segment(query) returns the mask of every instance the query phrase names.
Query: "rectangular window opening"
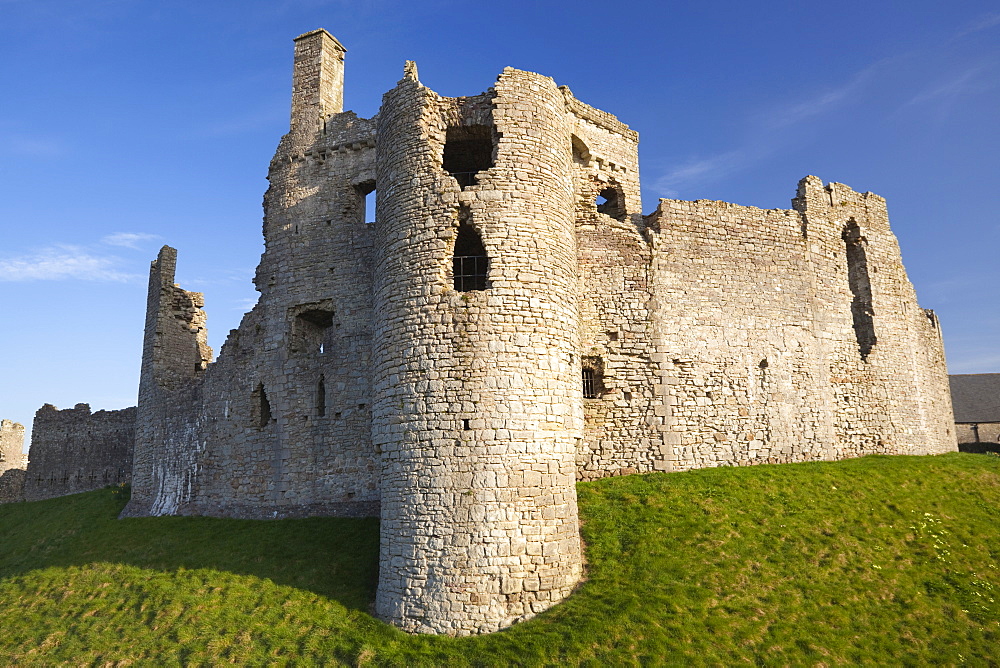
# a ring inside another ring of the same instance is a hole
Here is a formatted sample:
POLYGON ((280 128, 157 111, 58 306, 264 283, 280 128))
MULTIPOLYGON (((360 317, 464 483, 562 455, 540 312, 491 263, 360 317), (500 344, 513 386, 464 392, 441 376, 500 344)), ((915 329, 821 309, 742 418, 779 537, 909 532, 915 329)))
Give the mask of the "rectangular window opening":
POLYGON ((604 367, 602 358, 597 356, 584 356, 582 359, 582 383, 583 397, 586 399, 596 399, 605 393, 604 379, 604 367))
POLYGON ((483 125, 463 125, 448 127, 446 135, 446 140, 443 153, 443 169, 454 177, 462 189, 478 183, 478 174, 494 166, 495 134, 493 126, 483 125))
POLYGON ((589 399, 597 398, 595 378, 593 369, 584 368, 582 371, 583 393, 583 397, 589 399))

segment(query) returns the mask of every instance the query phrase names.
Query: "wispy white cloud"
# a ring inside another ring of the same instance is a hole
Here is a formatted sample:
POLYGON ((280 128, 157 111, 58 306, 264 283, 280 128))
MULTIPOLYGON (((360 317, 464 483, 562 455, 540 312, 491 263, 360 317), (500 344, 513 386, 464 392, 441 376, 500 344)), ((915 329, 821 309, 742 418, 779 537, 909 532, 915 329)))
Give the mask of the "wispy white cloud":
POLYGON ((694 158, 673 168, 654 182, 654 189, 668 197, 675 197, 679 195, 679 191, 686 186, 704 181, 708 177, 717 179, 741 169, 748 163, 756 159, 755 152, 749 146, 704 158, 694 158))
POLYGON ((253 132, 279 124, 287 121, 287 108, 283 103, 281 106, 273 105, 207 125, 199 131, 194 132, 193 136, 205 138, 212 138, 225 137, 253 132))
POLYGON ((65 153, 65 146, 59 141, 50 137, 17 134, 7 136, 0 140, 0 146, 5 146, 6 152, 23 157, 43 159, 58 157, 65 153))
MULTIPOLYGON (((748 117, 745 140, 734 148, 709 156, 696 156, 669 168, 653 183, 657 190, 673 197, 686 188, 699 187, 750 168, 782 149, 789 142, 788 129, 817 121, 845 111, 850 106, 871 98, 888 84, 900 80, 900 72, 914 69, 914 61, 920 62, 933 55, 934 51, 967 35, 1000 26, 1000 13, 992 13, 981 17, 961 30, 954 32, 938 43, 880 59, 859 70, 838 85, 817 91, 811 95, 770 107, 748 117)), ((972 65, 912 95, 900 108, 922 104, 935 104, 939 116, 945 117, 962 96, 986 91, 997 85, 996 64, 991 62, 972 65)))
POLYGON ((995 13, 984 14, 973 21, 955 35, 955 38, 960 38, 968 35, 986 30, 1000 25, 1000 13, 995 13))
POLYGON ((856 99, 862 94, 865 87, 882 73, 902 57, 889 57, 875 62, 857 72, 846 81, 837 86, 820 91, 800 101, 782 108, 770 110, 764 124, 775 130, 805 122, 832 112, 856 99))
POLYGON ((880 71, 889 67, 898 58, 885 58, 859 71, 839 86, 823 89, 809 96, 773 106, 748 118, 747 139, 737 148, 706 157, 696 157, 672 168, 653 183, 656 189, 672 197, 685 188, 698 186, 721 179, 748 168, 780 150, 788 141, 787 132, 791 127, 804 124, 833 113, 858 99, 870 83, 880 75, 880 71))
POLYGON ((987 73, 988 65, 979 64, 968 68, 960 72, 953 73, 949 78, 939 81, 919 92, 904 104, 904 107, 922 104, 935 104, 940 115, 946 116, 957 101, 964 96, 987 91, 996 85, 995 77, 987 73))
POLYGON ((141 277, 120 270, 121 260, 113 256, 96 254, 82 247, 69 245, 57 245, 17 257, 0 258, 0 282, 21 282, 51 280, 75 280, 109 282, 125 282, 141 277))
POLYGON ((217 272, 213 275, 205 275, 193 277, 186 279, 185 284, 193 288, 209 288, 213 286, 231 286, 234 282, 244 286, 253 279, 256 273, 256 269, 251 268, 239 270, 226 270, 217 272))
POLYGON ((234 309, 243 312, 247 312, 253 309, 256 305, 258 301, 257 296, 252 298, 246 298, 238 300, 234 309))
POLYGON ((162 238, 158 235, 141 233, 117 233, 103 237, 101 243, 107 245, 123 247, 133 249, 139 249, 142 242, 155 240, 162 238))

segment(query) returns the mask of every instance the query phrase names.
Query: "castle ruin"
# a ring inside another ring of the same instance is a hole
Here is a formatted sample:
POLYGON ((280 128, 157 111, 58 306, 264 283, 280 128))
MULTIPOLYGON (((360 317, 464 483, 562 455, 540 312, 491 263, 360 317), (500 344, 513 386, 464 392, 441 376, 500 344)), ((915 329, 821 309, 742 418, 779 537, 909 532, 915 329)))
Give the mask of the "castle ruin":
POLYGON ((128 484, 131 480, 136 408, 108 411, 102 410, 92 413, 89 404, 81 403, 70 409, 60 410, 48 403, 37 411, 33 423, 31 444, 25 477, 23 499, 33 501, 98 489, 108 486, 128 484))
POLYGON ((25 427, 7 420, 0 421, 0 503, 34 501, 99 489, 108 486, 128 484, 131 480, 136 411, 135 407, 114 411, 102 410, 92 413, 89 404, 78 404, 72 409, 60 410, 47 403, 36 412, 33 423, 30 454, 22 454, 25 427))
POLYGON ((261 297, 212 362, 201 295, 174 285, 177 251, 165 246, 151 266, 133 465, 133 493, 124 516, 177 514, 261 518, 314 515, 381 516, 381 548, 376 613, 406 631, 463 635, 497 630, 546 609, 571 593, 583 574, 574 483, 606 476, 718 466, 839 459, 870 454, 932 454, 956 449, 940 328, 932 312, 919 308, 881 197, 809 176, 800 182, 790 210, 767 210, 719 202, 662 199, 653 214, 642 215, 636 132, 539 74, 506 68, 485 94, 444 98, 422 85, 412 62, 371 120, 342 109, 345 47, 323 29, 295 39, 291 124, 271 161, 264 210, 265 249, 254 280, 261 297))
POLYGON ((0 422, 0 503, 22 500, 23 493, 24 477, 27 464, 27 456, 23 454, 24 430, 24 425, 3 418, 0 422))

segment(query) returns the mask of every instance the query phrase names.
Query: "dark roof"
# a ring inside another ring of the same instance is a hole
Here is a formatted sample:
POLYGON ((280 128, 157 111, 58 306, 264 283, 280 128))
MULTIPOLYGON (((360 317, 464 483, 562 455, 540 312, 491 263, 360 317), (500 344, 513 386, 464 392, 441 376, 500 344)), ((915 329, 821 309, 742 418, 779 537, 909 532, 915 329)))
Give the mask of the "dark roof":
POLYGON ((986 373, 982 374, 970 374, 950 375, 949 377, 954 413, 956 423, 1000 422, 1000 373, 986 373))

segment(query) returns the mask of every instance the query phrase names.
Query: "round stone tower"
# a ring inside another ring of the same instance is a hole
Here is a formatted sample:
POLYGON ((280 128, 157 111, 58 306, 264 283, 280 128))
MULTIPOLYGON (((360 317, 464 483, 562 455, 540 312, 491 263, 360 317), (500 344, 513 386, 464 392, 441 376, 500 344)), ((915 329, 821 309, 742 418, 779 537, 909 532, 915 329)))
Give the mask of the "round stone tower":
POLYGON ((381 561, 376 607, 378 615, 408 631, 461 635, 494 631, 542 611, 567 596, 580 579, 582 566, 575 493, 575 454, 583 423, 577 304, 577 253, 572 213, 571 140, 563 94, 548 77, 507 68, 489 93, 469 98, 443 98, 418 83, 415 66, 408 64, 405 78, 384 97, 377 128, 377 206, 374 278, 373 442, 381 454, 381 561))

